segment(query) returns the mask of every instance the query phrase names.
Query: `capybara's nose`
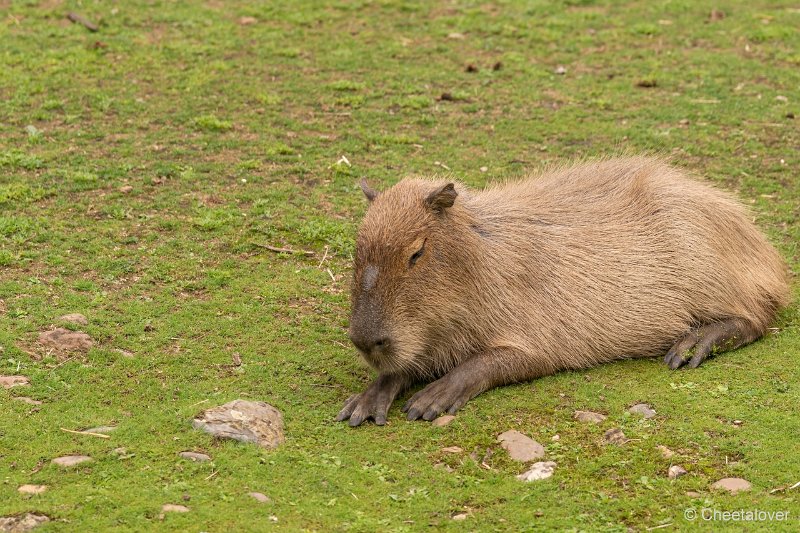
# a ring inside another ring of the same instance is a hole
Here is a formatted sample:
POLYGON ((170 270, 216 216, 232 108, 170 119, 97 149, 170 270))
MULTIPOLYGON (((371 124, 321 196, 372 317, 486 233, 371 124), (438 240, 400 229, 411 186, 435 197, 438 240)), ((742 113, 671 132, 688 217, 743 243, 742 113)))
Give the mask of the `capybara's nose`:
POLYGON ((358 334, 351 331, 350 336, 351 342, 361 351, 368 354, 373 352, 373 350, 385 350, 389 344, 389 338, 381 334, 358 334))

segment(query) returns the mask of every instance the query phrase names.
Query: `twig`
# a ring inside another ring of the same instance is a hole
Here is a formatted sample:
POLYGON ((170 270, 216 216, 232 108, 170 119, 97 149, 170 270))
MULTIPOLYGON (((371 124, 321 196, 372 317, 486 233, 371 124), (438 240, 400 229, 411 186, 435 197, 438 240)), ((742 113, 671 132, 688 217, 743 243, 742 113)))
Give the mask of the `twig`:
POLYGON ((326 270, 329 275, 334 283, 336 282, 336 280, 333 273, 331 272, 330 268, 326 269, 326 270))
POLYGON ((62 427, 61 430, 68 433, 81 435, 85 435, 92 436, 105 439, 109 439, 111 437, 108 435, 97 433, 86 431, 78 431, 67 429, 62 427))
POLYGON ((210 474, 210 475, 205 478, 205 480, 208 480, 215 476, 218 472, 218 470, 214 471, 210 474))
POLYGON ((326 245, 323 257, 319 264, 317 268, 321 268, 322 265, 326 259, 328 255, 329 247, 330 246, 326 245))
POLYGON ((315 252, 302 250, 297 250, 286 248, 278 247, 256 243, 251 243, 255 246, 277 253, 300 254, 306 256, 313 256, 315 252))
POLYGON ((68 19, 74 23, 79 23, 92 32, 96 32, 100 29, 97 25, 81 15, 73 12, 70 12, 67 16, 68 19))
POLYGON ((652 527, 648 528, 646 528, 646 531, 650 531, 667 527, 673 524, 672 523, 671 521, 670 523, 668 523, 652 527))
POLYGON ((190 408, 201 404, 209 401, 208 399, 204 399, 204 400, 197 402, 189 406, 190 408))

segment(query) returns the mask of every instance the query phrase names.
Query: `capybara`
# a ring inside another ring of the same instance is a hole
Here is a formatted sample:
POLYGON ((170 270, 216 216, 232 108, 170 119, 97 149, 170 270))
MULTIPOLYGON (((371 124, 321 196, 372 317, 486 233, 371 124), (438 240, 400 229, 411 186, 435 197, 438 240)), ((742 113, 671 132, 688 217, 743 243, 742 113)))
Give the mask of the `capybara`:
POLYGON ((380 194, 361 181, 370 205, 358 233, 352 290, 351 340, 379 376, 364 392, 350 398, 336 418, 356 426, 369 419, 382 426, 395 396, 416 382, 431 382, 405 403, 408 419, 432 420, 443 412, 454 413, 470 399, 493 387, 552 374, 563 369, 580 369, 620 359, 661 355, 670 369, 699 366, 709 355, 740 347, 761 337, 789 296, 788 271, 783 260, 751 220, 747 210, 730 195, 656 158, 626 157, 578 164, 475 191, 451 180, 408 178, 380 194))

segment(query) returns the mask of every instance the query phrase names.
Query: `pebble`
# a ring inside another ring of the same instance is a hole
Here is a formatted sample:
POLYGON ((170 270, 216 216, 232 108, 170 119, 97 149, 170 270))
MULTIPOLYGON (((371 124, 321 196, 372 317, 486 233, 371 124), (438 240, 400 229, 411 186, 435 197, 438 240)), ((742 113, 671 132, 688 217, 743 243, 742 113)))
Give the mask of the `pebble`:
POLYGON ((583 422, 588 422, 597 424, 603 422, 607 417, 604 415, 599 413, 588 411, 575 411, 573 417, 576 420, 583 422))
POLYGON ((668 479, 676 479, 688 473, 682 466, 678 465, 671 465, 668 470, 668 479))
POLYGON ((636 404, 629 408, 628 411, 629 413, 641 415, 643 418, 648 419, 652 418, 656 416, 656 411, 652 409, 650 405, 643 403, 639 403, 641 404, 636 404))
POLYGON ((71 467, 83 463, 92 461, 91 457, 83 455, 67 455, 69 456, 64 456, 53 459, 52 463, 64 468, 71 467))
POLYGON ((88 319, 83 315, 79 313, 72 313, 61 316, 58 320, 80 325, 88 325, 88 319))
POLYGON ((529 437, 515 430, 509 430, 499 435, 497 438, 503 448, 507 450, 511 458, 518 461, 527 462, 535 460, 544 457, 545 451, 543 446, 529 437))
POLYGON ((3 388, 8 389, 18 386, 26 386, 30 384, 29 378, 25 376, 14 375, 12 376, 0 376, 0 384, 3 388))
POLYGON ((449 453, 462 453, 463 449, 457 446, 449 446, 451 447, 446 447, 441 449, 442 452, 449 453))
POLYGON ((185 459, 191 460, 197 462, 203 462, 211 460, 211 458, 209 455, 201 453, 189 451, 184 451, 179 453, 179 456, 185 459))
POLYGON ((184 505, 168 504, 164 504, 162 507, 162 512, 167 513, 165 512, 170 512, 185 513, 190 511, 190 509, 184 505))
POLYGON ((65 351, 78 351, 87 352, 93 345, 93 341, 87 334, 79 331, 72 331, 62 328, 57 328, 52 330, 41 332, 39 336, 39 342, 44 345, 50 346, 58 350, 65 351))
POLYGON ((285 441, 282 415, 276 408, 264 402, 237 399, 224 405, 208 409, 200 413, 193 421, 193 427, 207 432, 216 437, 234 439, 239 441, 257 444, 268 449, 276 448, 285 441))
POLYGON ((5 532, 22 533, 27 532, 49 521, 49 517, 42 515, 31 513, 24 513, 26 514, 14 516, 0 516, 0 532, 5 532))
POLYGON ((432 425, 438 427, 443 427, 449 425, 456 417, 452 415, 444 415, 439 417, 432 421, 432 425))
POLYGON ((741 491, 749 491, 752 487, 751 483, 744 479, 740 478, 724 478, 711 485, 711 488, 717 490, 724 490, 730 492, 731 494, 735 494, 741 491))
POLYGON ((467 519, 469 514, 465 513, 459 513, 452 516, 452 520, 457 521, 462 521, 467 519))
POLYGON ((21 401, 30 405, 42 405, 42 401, 32 399, 32 398, 21 396, 17 396, 19 397, 13 397, 14 400, 21 401))
POLYGON ((625 444, 627 440, 624 433, 620 428, 614 428, 609 430, 604 433, 603 437, 606 442, 610 444, 620 445, 625 444))
POLYGON ((555 468, 557 466, 555 462, 551 461, 539 462, 533 464, 529 470, 517 476, 517 479, 527 482, 546 479, 552 476, 555 468))
POLYGON ((269 497, 262 493, 258 492, 249 492, 248 495, 260 503, 267 503, 271 501, 269 497))
POLYGON ((660 451, 662 455, 665 459, 669 459, 673 457, 676 453, 664 445, 658 445, 656 448, 660 451))
POLYGON ((18 487, 18 492, 25 494, 41 494, 47 490, 47 486, 45 485, 24 484, 18 487))

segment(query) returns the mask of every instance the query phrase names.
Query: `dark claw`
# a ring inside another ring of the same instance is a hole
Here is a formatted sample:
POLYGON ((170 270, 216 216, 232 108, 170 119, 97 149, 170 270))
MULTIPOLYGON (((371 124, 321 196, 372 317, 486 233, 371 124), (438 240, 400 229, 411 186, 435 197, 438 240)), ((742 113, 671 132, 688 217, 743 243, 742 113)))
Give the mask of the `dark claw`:
POLYGON ((377 414, 379 415, 375 415, 374 420, 375 424, 379 426, 382 426, 386 424, 386 415, 382 414, 377 414))
POLYGON ((352 415, 349 420, 349 424, 351 427, 355 427, 360 425, 363 421, 363 417, 360 415, 352 415))
POLYGON ((409 421, 416 420, 420 417, 421 413, 418 409, 414 408, 410 408, 408 411, 407 418, 409 421))
POLYGON ((427 421, 431 421, 435 419, 438 415, 440 411, 438 409, 430 408, 425 412, 425 413, 422 418, 427 421))

